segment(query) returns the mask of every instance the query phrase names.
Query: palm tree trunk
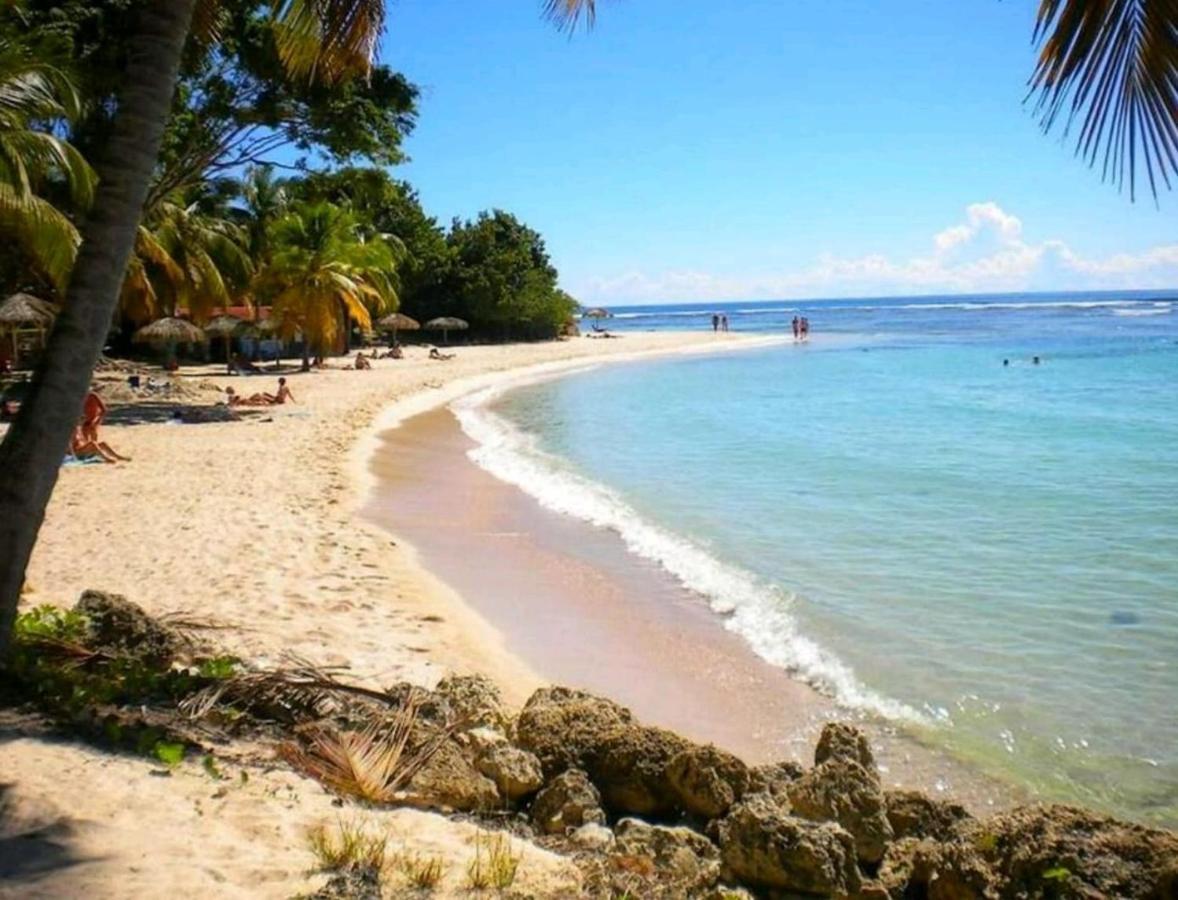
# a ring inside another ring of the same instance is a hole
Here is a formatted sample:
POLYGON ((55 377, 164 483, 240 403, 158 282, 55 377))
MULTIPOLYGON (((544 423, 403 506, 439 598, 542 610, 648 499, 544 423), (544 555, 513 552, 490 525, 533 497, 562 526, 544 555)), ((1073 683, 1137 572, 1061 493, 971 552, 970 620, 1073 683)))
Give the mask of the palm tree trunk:
POLYGON ((81 230, 82 242, 64 304, 19 416, 0 447, 0 621, 0 665, 5 660, 27 565, 101 349, 107 336, 169 114, 182 53, 196 0, 168 0, 139 5, 139 28, 125 76, 113 132, 97 171, 100 179, 93 206, 81 230))

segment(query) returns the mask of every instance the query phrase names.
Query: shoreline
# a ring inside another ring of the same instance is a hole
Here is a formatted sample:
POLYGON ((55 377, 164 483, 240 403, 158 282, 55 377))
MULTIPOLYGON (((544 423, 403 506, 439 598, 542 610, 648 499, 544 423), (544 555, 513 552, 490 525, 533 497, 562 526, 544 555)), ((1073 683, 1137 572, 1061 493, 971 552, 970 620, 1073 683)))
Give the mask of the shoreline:
POLYGON ((1027 799, 1017 785, 986 774, 888 720, 846 708, 786 670, 764 660, 697 595, 658 564, 630 553, 617 533, 547 509, 529 494, 485 471, 466 456, 477 444, 464 433, 450 408, 434 408, 387 432, 373 467, 381 482, 362 514, 412 545, 421 563, 497 629, 504 647, 549 682, 584 689, 631 707, 642 720, 702 742, 712 742, 754 764, 806 759, 824 722, 848 721, 868 731, 889 785, 951 797, 981 814, 1027 799), (429 473, 424 479, 398 477, 397 466, 429 459, 429 473))

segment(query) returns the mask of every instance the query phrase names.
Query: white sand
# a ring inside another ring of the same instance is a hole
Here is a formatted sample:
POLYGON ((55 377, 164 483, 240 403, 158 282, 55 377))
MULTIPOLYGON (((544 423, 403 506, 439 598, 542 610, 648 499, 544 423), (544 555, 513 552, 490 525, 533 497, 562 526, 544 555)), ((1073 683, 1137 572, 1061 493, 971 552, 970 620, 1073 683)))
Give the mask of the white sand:
MULTIPOLYGON (((155 615, 182 610, 231 625, 216 637, 242 657, 272 660, 291 650, 320 663, 348 665, 358 678, 380 686, 404 679, 430 685, 448 671, 481 671, 499 682, 509 702, 519 703, 541 680, 505 650, 497 633, 390 538, 355 515, 369 484, 366 463, 380 429, 525 366, 569 366, 646 354, 736 348, 749 337, 665 333, 545 344, 460 348, 452 362, 431 361, 413 347, 404 361, 377 361, 372 371, 332 371, 289 376, 296 403, 230 423, 107 425, 102 436, 132 463, 63 469, 30 570, 28 603, 71 604, 86 587, 122 593, 155 615)), ((0 897, 160 897, 185 892, 218 897, 289 897, 320 882, 304 837, 307 827, 342 813, 318 786, 281 769, 251 769, 248 784, 238 782, 238 766, 227 765, 228 781, 216 782, 194 762, 165 778, 143 759, 105 754, 85 745, 0 733, 0 807, 0 865, 21 845, 4 839, 16 830, 59 822, 61 851, 81 862, 0 886, 0 897)), ((447 893, 461 890, 473 829, 434 815, 404 810, 363 814, 391 834, 390 846, 441 854, 448 864, 447 893)), ((528 847, 518 886, 542 896, 568 895, 575 876, 567 862, 528 847)), ((274 389, 274 377, 209 378, 244 393, 274 389)))

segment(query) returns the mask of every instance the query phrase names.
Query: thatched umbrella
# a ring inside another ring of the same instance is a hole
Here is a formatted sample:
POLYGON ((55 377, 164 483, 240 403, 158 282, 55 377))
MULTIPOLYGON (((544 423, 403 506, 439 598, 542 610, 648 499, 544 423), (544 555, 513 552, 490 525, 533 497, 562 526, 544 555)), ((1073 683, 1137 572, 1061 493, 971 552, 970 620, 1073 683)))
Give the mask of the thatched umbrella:
POLYGON ((384 328, 392 330, 394 344, 396 342, 398 330, 417 330, 421 328, 420 322, 402 313, 397 312, 380 319, 377 324, 384 328))
POLYGON ((224 338, 225 344, 225 357, 227 364, 230 360, 231 344, 233 336, 241 331, 245 324, 243 320, 231 315, 222 315, 215 318, 203 327, 207 336, 224 338))
POLYGON ((448 330, 464 330, 469 328, 469 324, 464 320, 454 317, 441 317, 428 321, 423 327, 428 330, 442 330, 444 343, 448 343, 448 330))
POLYGON ((43 341, 45 331, 52 327, 57 313, 57 306, 26 293, 16 293, 7 298, 0 306, 0 330, 10 330, 13 347, 13 366, 17 365, 19 360, 18 332, 24 329, 36 329, 43 341))
POLYGON ((596 307, 583 311, 582 318, 590 318, 594 319, 594 323, 593 327, 595 331, 600 330, 599 323, 602 318, 611 318, 613 314, 606 309, 600 307, 596 307))
POLYGON ((174 317, 165 317, 149 324, 135 332, 132 337, 133 342, 140 343, 162 344, 167 347, 169 361, 174 355, 173 348, 176 343, 203 343, 207 338, 204 331, 186 320, 174 317))

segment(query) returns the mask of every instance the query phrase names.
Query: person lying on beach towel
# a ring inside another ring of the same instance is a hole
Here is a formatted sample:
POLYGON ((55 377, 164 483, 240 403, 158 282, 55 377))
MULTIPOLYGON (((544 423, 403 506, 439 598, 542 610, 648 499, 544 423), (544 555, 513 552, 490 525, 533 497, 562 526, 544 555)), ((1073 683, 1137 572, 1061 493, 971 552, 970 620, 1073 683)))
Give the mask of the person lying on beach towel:
POLYGON ((429 351, 429 358, 435 360, 449 360, 455 357, 455 353, 442 353, 435 347, 429 351))
POLYGON ((247 397, 243 397, 237 393, 232 386, 227 386, 225 389, 228 405, 232 407, 243 406, 267 406, 272 405, 268 395, 263 393, 256 393, 247 397))
POLYGON ((395 344, 384 353, 379 355, 377 358, 382 359, 403 359, 403 352, 401 347, 399 344, 395 344))
POLYGON ((93 458, 98 458, 104 462, 112 464, 121 461, 131 462, 130 458, 120 455, 104 442, 88 439, 80 426, 75 432, 71 441, 70 452, 73 457, 78 460, 85 460, 93 458))

